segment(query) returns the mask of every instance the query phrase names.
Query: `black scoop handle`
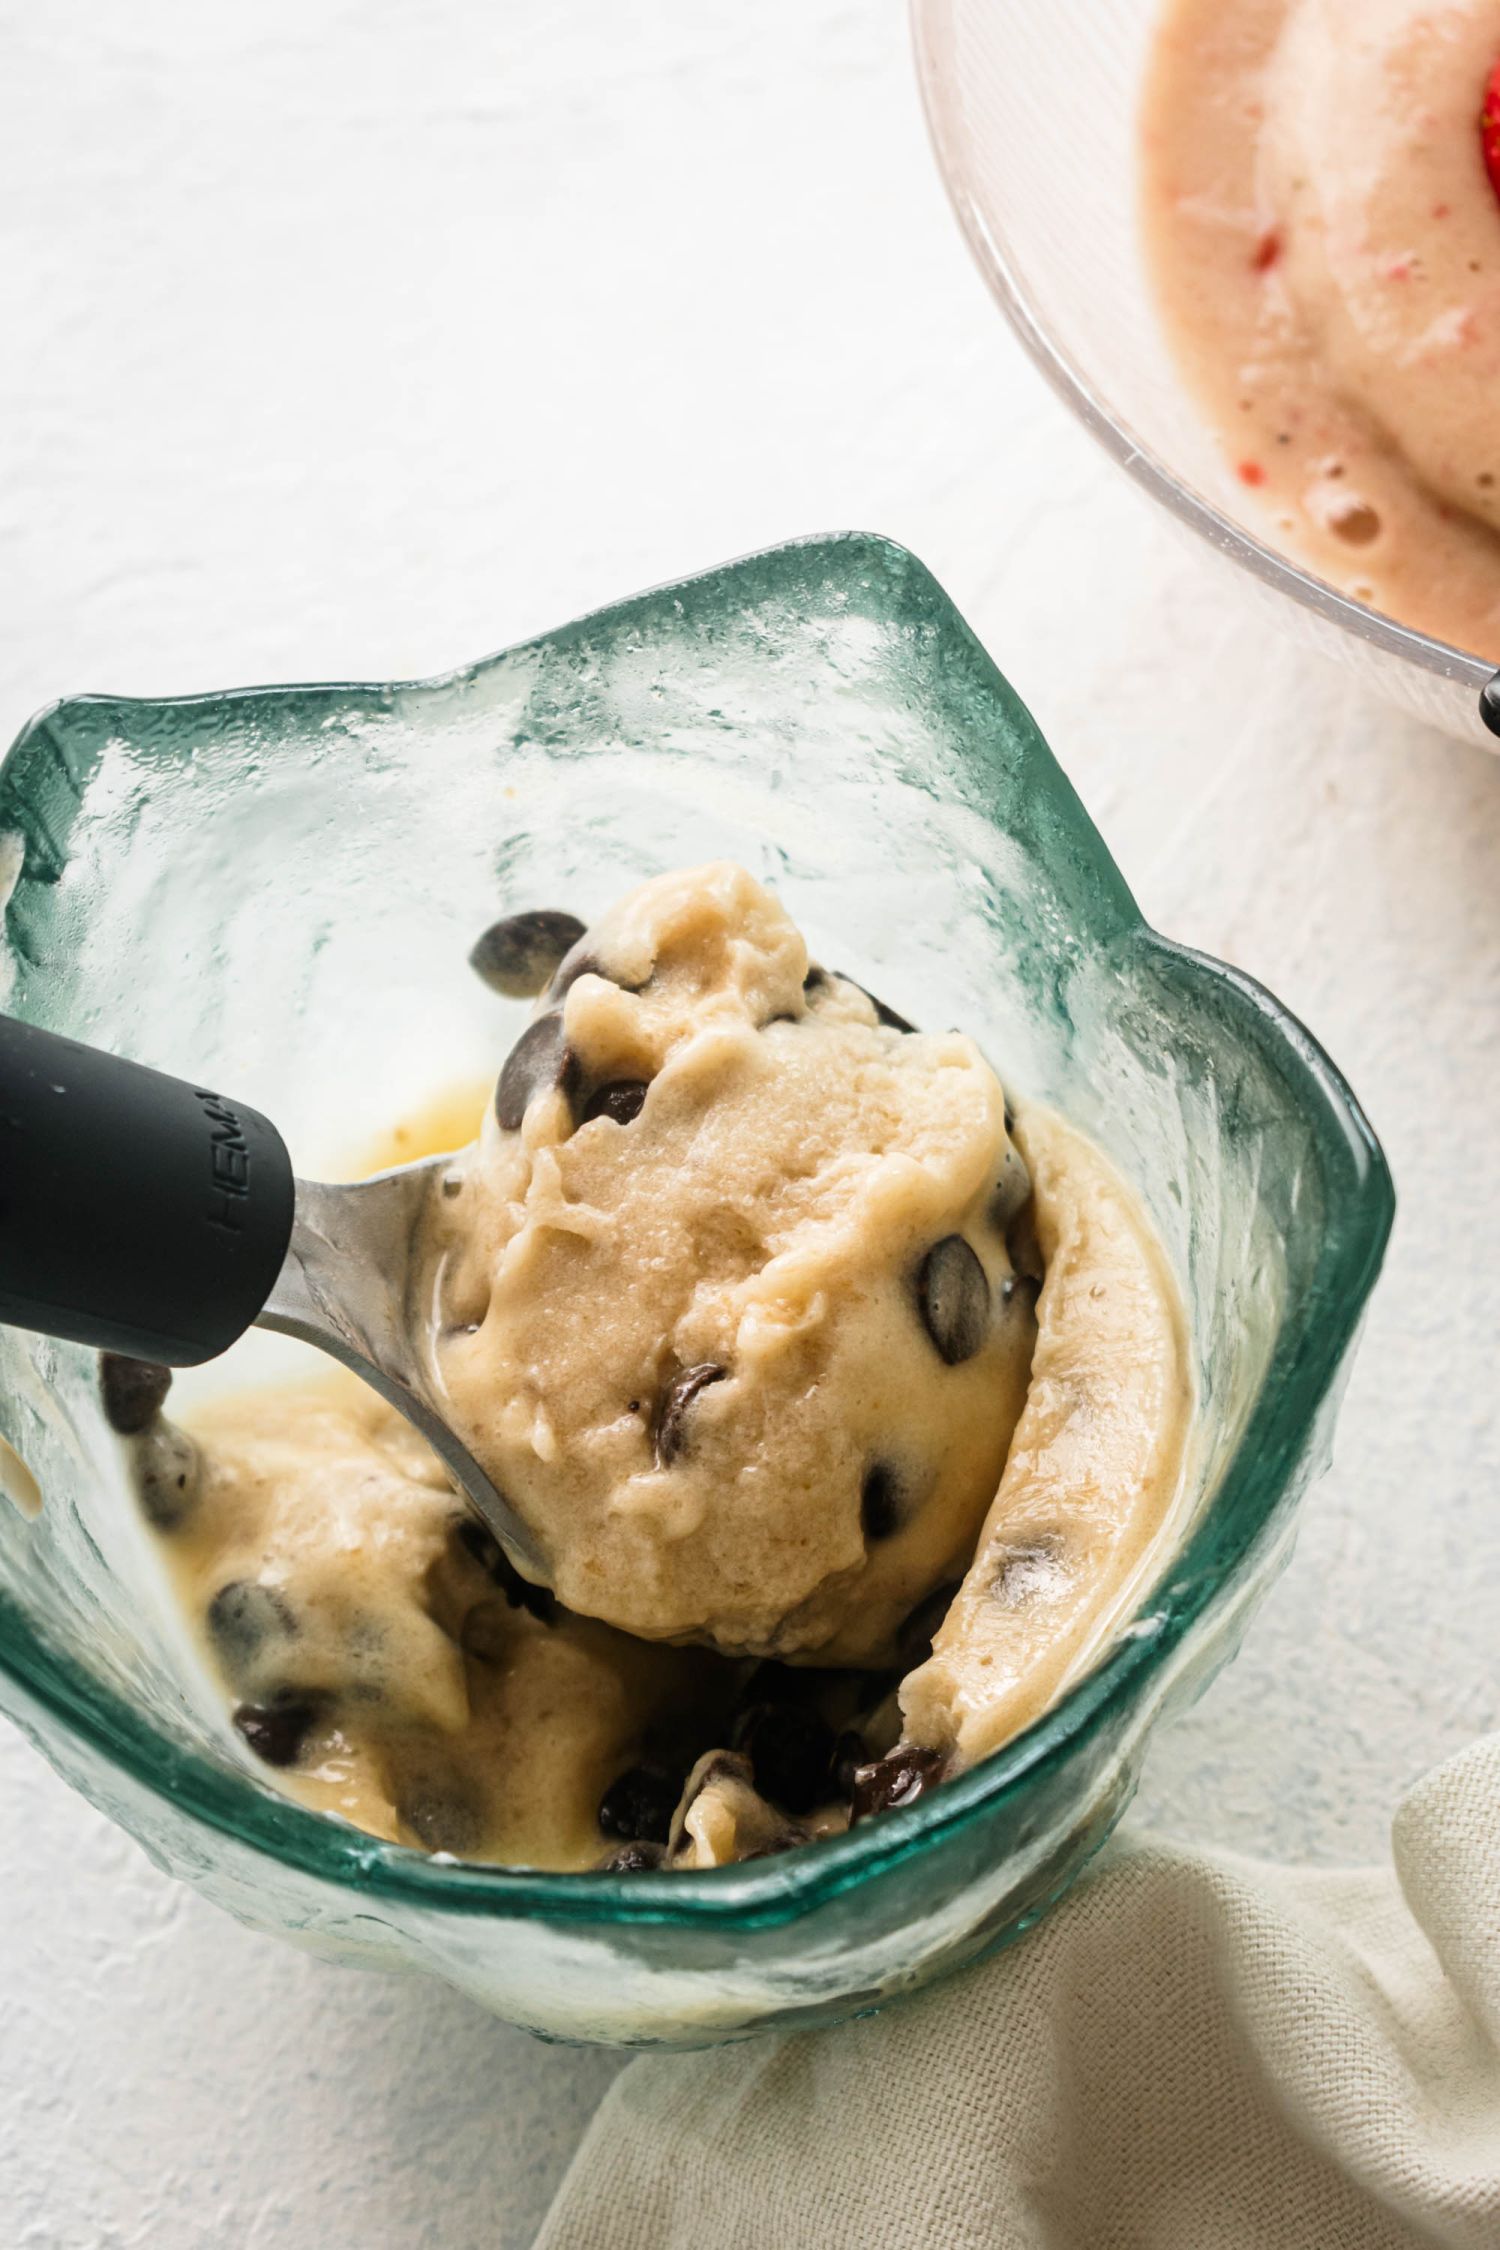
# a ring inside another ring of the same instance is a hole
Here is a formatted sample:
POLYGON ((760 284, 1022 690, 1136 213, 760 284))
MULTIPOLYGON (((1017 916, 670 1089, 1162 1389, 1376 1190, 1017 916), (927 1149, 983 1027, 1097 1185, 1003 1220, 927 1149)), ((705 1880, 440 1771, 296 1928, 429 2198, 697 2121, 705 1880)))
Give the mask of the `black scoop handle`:
POLYGON ((294 1178, 282 1136, 266 1118, 240 1102, 12 1019, 0 1016, 0 1322, 171 1366, 195 1365, 222 1352, 253 1322, 272 1291, 294 1223, 294 1178))

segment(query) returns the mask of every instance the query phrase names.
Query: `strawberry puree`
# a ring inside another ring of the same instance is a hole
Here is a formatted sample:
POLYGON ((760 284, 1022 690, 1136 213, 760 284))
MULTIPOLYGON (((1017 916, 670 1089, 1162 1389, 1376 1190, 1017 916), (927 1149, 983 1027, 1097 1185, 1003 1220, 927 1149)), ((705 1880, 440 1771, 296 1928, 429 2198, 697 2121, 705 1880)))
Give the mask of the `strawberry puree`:
POLYGON ((1500 190, 1500 0, 1171 0, 1158 35, 1144 105, 1143 211, 1148 254, 1167 330, 1189 384, 1221 434, 1230 471, 1269 512, 1270 539, 1340 590, 1415 627, 1500 663, 1500 190))

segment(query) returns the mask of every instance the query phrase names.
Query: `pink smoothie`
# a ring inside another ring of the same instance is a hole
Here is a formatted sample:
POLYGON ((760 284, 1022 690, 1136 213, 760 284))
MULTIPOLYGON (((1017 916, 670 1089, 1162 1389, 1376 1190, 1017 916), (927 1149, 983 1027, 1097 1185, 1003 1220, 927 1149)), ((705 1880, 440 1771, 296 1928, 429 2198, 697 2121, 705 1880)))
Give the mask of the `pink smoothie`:
POLYGON ((1500 663, 1500 199, 1485 170, 1479 125, 1487 81, 1500 53, 1500 0, 1170 0, 1156 42, 1143 113, 1143 209, 1149 260, 1168 332, 1189 385, 1222 435, 1231 468, 1267 511, 1267 537, 1339 590, 1431 635, 1500 663))

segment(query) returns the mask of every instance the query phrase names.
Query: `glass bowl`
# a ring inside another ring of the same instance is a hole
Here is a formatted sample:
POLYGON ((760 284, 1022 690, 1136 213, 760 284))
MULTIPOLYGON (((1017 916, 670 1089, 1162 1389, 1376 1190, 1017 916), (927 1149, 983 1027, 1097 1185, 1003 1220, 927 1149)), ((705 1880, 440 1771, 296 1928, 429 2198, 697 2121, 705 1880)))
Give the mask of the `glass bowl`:
POLYGON ((1308 1034, 1254 983, 1151 932, 1030 717, 921 563, 886 540, 852 535, 786 546, 629 601, 455 674, 419 683, 253 690, 177 701, 83 697, 31 723, 0 770, 0 862, 15 880, 5 922, 12 1011, 240 1095, 280 1121, 300 1170, 315 1172, 445 1080, 495 1068, 521 1020, 465 970, 469 942, 503 908, 546 902, 587 914, 649 871, 728 853, 774 884, 812 942, 914 1019, 971 1027, 1013 1084, 1077 1117, 1139 1184, 1175 1261, 1188 1303, 1199 1397, 1183 1541, 1093 1673, 1023 1738, 914 1807, 765 1863, 688 1875, 554 1875, 435 1861, 290 1804, 251 1770, 184 1649, 97 1404, 92 1356, 70 1345, 0 1330, 0 1426, 42 1488, 39 1512, 0 1506, 0 1700, 63 1775, 135 1835, 155 1861, 246 1921, 341 1959, 430 1970, 530 2029, 568 2039, 692 2045, 862 2011, 1017 1934, 1057 1896, 1103 1839, 1130 1796, 1150 1728, 1224 1661, 1285 1550, 1295 1500, 1326 1458, 1342 1370, 1387 1238, 1394 1200, 1383 1159, 1348 1089, 1308 1034))
POLYGON ((1500 677, 1481 659, 1407 628, 1333 589, 1264 542, 1262 524, 1225 462, 1213 431, 1178 377, 1154 303, 1138 227, 1138 112, 1148 50, 1162 0, 910 0, 920 80, 935 151, 958 217, 983 275, 1030 356, 1091 434, 1178 523, 1200 536, 1303 642, 1340 661, 1389 701, 1452 734, 1494 747, 1500 727, 1500 677))

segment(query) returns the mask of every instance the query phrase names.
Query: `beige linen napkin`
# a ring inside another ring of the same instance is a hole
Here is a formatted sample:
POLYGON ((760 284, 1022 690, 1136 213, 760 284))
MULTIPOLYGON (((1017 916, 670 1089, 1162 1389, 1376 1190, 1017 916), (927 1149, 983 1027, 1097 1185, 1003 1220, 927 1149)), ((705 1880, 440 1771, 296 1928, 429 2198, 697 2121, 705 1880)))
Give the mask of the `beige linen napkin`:
POLYGON ((862 2023, 695 2054, 640 2058, 608 2094, 540 2233, 536 2250, 992 2250, 1384 2250, 1421 2244, 1500 2250, 1500 1737, 1491 1737, 1434 1771, 1408 1795, 1393 1824, 1394 1869, 1351 1872, 1288 1870, 1140 1836, 1122 1837, 1038 1930, 989 1963, 862 2023))

